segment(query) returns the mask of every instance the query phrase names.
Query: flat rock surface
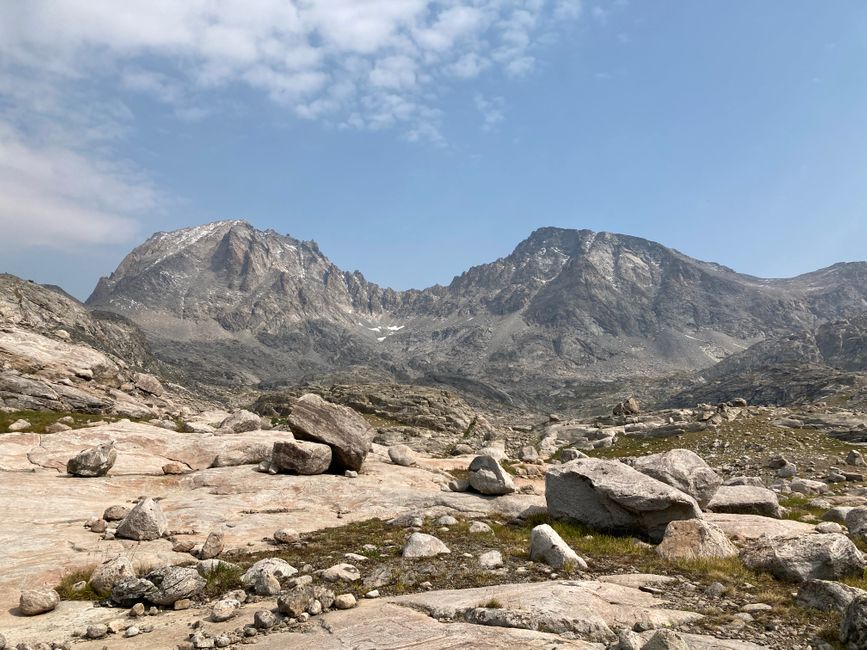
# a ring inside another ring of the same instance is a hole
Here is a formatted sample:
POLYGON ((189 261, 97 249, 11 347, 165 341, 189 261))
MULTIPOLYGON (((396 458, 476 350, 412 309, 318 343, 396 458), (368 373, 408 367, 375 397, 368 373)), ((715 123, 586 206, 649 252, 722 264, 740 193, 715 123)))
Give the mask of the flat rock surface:
POLYGON ((438 619, 462 618, 465 611, 479 607, 491 599, 497 599, 505 612, 517 614, 521 620, 529 620, 544 627, 550 625, 560 626, 594 640, 603 641, 601 629, 610 634, 619 627, 630 627, 641 621, 651 622, 656 627, 676 626, 703 618, 699 614, 667 608, 662 600, 637 588, 599 581, 554 581, 524 584, 510 584, 459 590, 448 590, 415 594, 395 598, 394 602, 408 605, 425 612, 438 619))
MULTIPOLYGON (((391 518, 410 509, 435 515, 459 512, 472 517, 498 512, 513 516, 530 507, 545 504, 541 496, 517 495, 495 498, 441 491, 449 477, 437 468, 395 466, 388 459, 385 448, 376 446, 356 479, 328 474, 316 476, 267 475, 247 466, 201 469, 209 464, 215 449, 226 444, 278 439, 286 434, 274 431, 216 436, 172 432, 144 424, 120 423, 47 435, 27 434, 3 434, 0 449, 0 517, 5 522, 0 537, 0 626, 9 641, 18 642, 14 630, 28 620, 12 614, 21 588, 58 583, 62 573, 91 566, 118 554, 127 554, 139 570, 174 562, 192 561, 191 555, 174 553, 167 539, 141 543, 125 540, 106 540, 82 526, 90 516, 100 516, 106 507, 117 504, 131 507, 142 494, 156 498, 178 538, 203 542, 211 530, 224 532, 226 549, 263 550, 271 548, 267 540, 275 530, 290 527, 302 533, 373 518, 391 518), (86 445, 116 439, 119 459, 108 476, 88 479, 68 477, 55 468, 65 466, 66 459, 86 445), (161 466, 172 459, 184 461, 196 471, 180 476, 163 476, 161 466)), ((54 612, 38 619, 49 626, 54 612)))
POLYGON ((724 531, 729 538, 735 540, 740 539, 746 541, 757 539, 764 535, 783 538, 796 537, 815 532, 815 526, 802 522, 792 520, 778 519, 756 515, 744 514, 733 514, 705 512, 704 519, 708 522, 714 524, 724 531))

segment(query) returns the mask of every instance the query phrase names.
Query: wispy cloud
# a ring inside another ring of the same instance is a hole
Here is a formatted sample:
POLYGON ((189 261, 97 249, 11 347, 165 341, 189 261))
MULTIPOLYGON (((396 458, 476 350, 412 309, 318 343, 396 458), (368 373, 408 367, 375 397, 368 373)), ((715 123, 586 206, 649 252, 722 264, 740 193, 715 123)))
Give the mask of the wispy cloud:
POLYGON ((35 71, 57 83, 89 77, 118 83, 125 89, 146 94, 172 107, 180 117, 202 117, 210 105, 206 94, 239 82, 261 91, 300 117, 322 119, 356 128, 380 129, 383 122, 382 105, 399 102, 401 110, 391 112, 391 124, 407 133, 438 130, 428 121, 438 91, 445 85, 495 71, 517 78, 534 70, 543 38, 580 15, 580 4, 574 0, 356 0, 262 0, 257 2, 198 0, 128 0, 120 4, 110 0, 16 0, 0 5, 0 56, 5 62, 3 75, 35 71))
POLYGON ((115 161, 103 161, 82 156, 63 146, 36 146, 23 140, 7 125, 0 123, 0 233, 0 249, 35 245, 66 249, 83 244, 108 244, 128 241, 139 230, 136 217, 155 209, 159 196, 150 183, 132 168, 115 161))
POLYGON ((479 92, 474 97, 475 106, 482 116, 482 129, 485 131, 492 131, 504 118, 504 101, 502 97, 497 97, 487 98, 479 92))
MULTIPOLYGON (((0 227, 7 243, 74 246, 78 243, 113 243, 133 236, 141 215, 160 208, 164 201, 148 176, 118 156, 125 138, 136 129, 135 115, 129 106, 133 97, 145 96, 161 104, 178 120, 204 120, 235 101, 234 90, 241 86, 260 93, 297 118, 319 121, 341 129, 394 130, 410 141, 446 146, 443 127, 448 117, 442 101, 451 87, 491 74, 506 80, 531 74, 551 39, 582 13, 578 0, 183 0, 11 0, 0 3, 0 227)), ((504 119, 503 99, 477 97, 483 130, 491 130, 504 119)))

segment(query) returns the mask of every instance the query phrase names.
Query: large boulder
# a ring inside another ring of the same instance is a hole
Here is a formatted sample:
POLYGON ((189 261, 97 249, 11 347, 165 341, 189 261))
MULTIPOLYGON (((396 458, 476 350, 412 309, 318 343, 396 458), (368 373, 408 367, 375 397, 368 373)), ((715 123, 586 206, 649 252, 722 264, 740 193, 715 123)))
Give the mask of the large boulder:
POLYGON ((98 477, 105 476, 114 464, 117 458, 117 453, 113 442, 96 446, 82 451, 72 458, 67 463, 67 473, 79 477, 98 477))
POLYGON ((633 465, 637 470, 684 492, 692 496, 702 508, 706 507, 722 483, 722 478, 699 456, 690 450, 682 449, 674 449, 667 452, 640 457, 635 459, 633 465))
POLYGON ((529 554, 532 561, 539 561, 560 570, 571 564, 574 568, 587 569, 587 564, 560 536, 549 524, 542 524, 533 528, 531 533, 529 554))
POLYGON ((695 499, 681 491, 644 474, 620 462, 588 458, 580 459, 552 468, 546 475, 546 499, 549 513, 553 518, 571 520, 602 532, 642 534, 655 541, 661 540, 670 521, 701 518, 701 511, 695 499))
POLYGON ((220 424, 220 429, 228 429, 236 433, 239 433, 257 430, 261 428, 261 418, 256 414, 246 410, 241 409, 224 419, 220 424))
POLYGON ((55 609, 60 603, 60 596, 54 589, 46 588, 32 589, 23 591, 20 596, 19 605, 19 614, 26 616, 33 616, 49 612, 55 609))
POLYGON ((865 568, 865 561, 859 550, 844 534, 813 534, 791 539, 777 539, 761 538, 745 549, 741 556, 743 562, 749 569, 766 571, 778 579, 793 582, 802 582, 813 579, 828 580, 839 580, 845 577, 862 575, 865 568))
POLYGON ((172 605, 178 600, 191 598, 200 594, 204 590, 206 583, 195 568, 175 566, 169 566, 160 568, 148 573, 144 578, 154 586, 144 595, 147 600, 157 605, 166 606, 172 605))
POLYGON ((274 442, 271 457, 271 469, 280 472, 302 475, 310 475, 321 474, 327 471, 332 462, 332 450, 328 445, 310 442, 298 441, 293 441, 274 442))
POLYGON ((135 603, 146 600, 147 595, 155 589, 154 584, 145 578, 128 577, 130 578, 124 578, 115 583, 111 591, 111 601, 120 606, 129 606, 135 603))
POLYGON ((666 528, 662 541, 656 548, 656 553, 661 557, 668 560, 688 560, 704 558, 723 558, 736 557, 739 552, 726 535, 724 531, 715 525, 702 519, 671 521, 666 528))
POLYGON ((168 532, 168 522, 158 503, 150 497, 146 497, 139 502, 119 524, 116 531, 116 537, 142 541, 159 539, 168 532))
POLYGON ((162 395, 164 390, 162 385, 158 379, 154 376, 146 373, 135 373, 133 380, 135 387, 144 392, 158 397, 162 395))
POLYGON ((851 535, 856 537, 860 537, 862 540, 867 541, 867 506, 855 507, 848 511, 845 517, 845 523, 851 535))
POLYGON ((708 510, 719 513, 742 514, 750 514, 776 518, 781 518, 782 515, 777 495, 769 489, 745 485, 736 486, 720 486, 707 506, 708 510))
POLYGON ((482 494, 489 495, 504 495, 514 492, 516 488, 511 477, 499 464, 493 457, 485 455, 475 457, 468 467, 468 478, 470 487, 482 494))
POLYGON ((221 452, 217 455, 211 465, 214 468, 247 465, 257 465, 263 461, 270 460, 272 453, 272 445, 266 442, 249 444, 239 448, 231 448, 221 452))
POLYGON ((128 578, 134 578, 136 575, 131 561, 126 556, 119 556, 108 560, 97 566, 90 577, 90 584, 93 590, 99 593, 110 593, 115 585, 122 580, 128 578))
POLYGON ((836 612, 843 613, 852 601, 861 596, 867 596, 867 591, 835 581, 819 580, 809 580, 800 587, 795 601, 802 606, 828 612, 836 612))
POLYGON ((640 404, 634 397, 630 397, 625 400, 617 404, 612 410, 613 415, 617 416, 632 415, 636 415, 640 413, 640 404))
POLYGON ((851 602, 844 612, 841 623, 840 632, 840 639, 844 646, 848 650, 864 650, 867 646, 867 596, 860 596, 851 602))
POLYGON ((332 469, 339 471, 352 470, 358 472, 372 445, 373 431, 364 418, 350 408, 330 403, 315 394, 305 394, 294 402, 288 423, 296 438, 328 445, 332 451, 332 469))

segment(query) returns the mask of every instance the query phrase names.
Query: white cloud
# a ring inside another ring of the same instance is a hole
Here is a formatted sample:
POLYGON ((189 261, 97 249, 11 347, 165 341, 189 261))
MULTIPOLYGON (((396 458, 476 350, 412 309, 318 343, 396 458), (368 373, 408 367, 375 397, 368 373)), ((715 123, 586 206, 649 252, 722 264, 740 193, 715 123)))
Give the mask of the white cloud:
POLYGON ((477 109, 482 114, 482 129, 485 131, 492 131, 504 118, 504 101, 502 97, 485 98, 481 93, 477 93, 474 97, 474 102, 477 109))
MULTIPOLYGON (((214 110, 213 93, 238 82, 259 90, 305 119, 327 118, 339 124, 359 124, 375 129, 383 122, 379 106, 399 94, 402 102, 437 109, 435 98, 444 85, 498 70, 513 78, 527 75, 535 67, 542 41, 580 14, 579 0, 259 0, 252 3, 241 0, 74 0, 14 0, 0 4, 0 74, 8 78, 41 78, 54 87, 84 85, 85 79, 117 84, 128 91, 147 94, 171 107, 180 119, 200 119, 214 110), (335 84, 352 92, 334 93, 331 89, 335 84)), ((392 124, 407 133, 416 132, 422 111, 404 111, 405 118, 395 117, 392 124)))
POLYGON ((116 162, 99 161, 82 156, 65 147, 49 146, 38 147, 26 142, 7 125, 0 122, 0 233, 0 249, 36 245, 67 249, 83 244, 105 244, 129 241, 137 233, 138 223, 135 217, 152 210, 158 205, 157 193, 148 182, 130 168, 116 162))
MULTIPOLYGON (((122 142, 136 127, 132 98, 144 96, 161 103, 180 121, 202 120, 237 101, 230 93, 241 86, 261 93, 298 118, 323 121, 340 129, 397 130, 406 140, 445 146, 443 100, 452 86, 483 76, 521 77, 533 71, 548 42, 581 12, 577 0, 152 0, 8 0, 0 3, 0 238, 5 243, 73 246, 124 241, 133 236, 142 218, 165 203, 146 174, 116 156, 122 142)), ((505 115, 501 97, 476 100, 485 131, 495 128, 505 115)))

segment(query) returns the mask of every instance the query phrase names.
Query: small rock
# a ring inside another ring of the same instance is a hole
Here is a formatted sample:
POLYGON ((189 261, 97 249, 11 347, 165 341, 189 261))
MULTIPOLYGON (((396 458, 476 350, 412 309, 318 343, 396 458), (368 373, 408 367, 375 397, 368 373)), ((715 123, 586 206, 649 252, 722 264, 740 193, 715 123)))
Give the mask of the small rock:
POLYGON ((481 455, 475 458, 470 464, 468 470, 468 478, 470 487, 482 494, 495 496, 509 494, 515 491, 515 486, 511 477, 492 456, 481 455))
POLYGON ((570 565, 580 569, 587 569, 587 564, 559 535, 549 524, 542 524, 533 528, 531 533, 529 554, 531 560, 543 562, 557 569, 562 569, 570 565))
POLYGON ((220 429, 228 429, 236 433, 239 433, 258 430, 261 426, 261 418, 254 413, 243 409, 234 413, 222 421, 219 426, 220 429))
POLYGON ((389 457, 392 462, 397 465, 407 467, 414 466, 416 462, 413 451, 406 445, 399 444, 389 447, 388 452, 389 457))
POLYGON ((296 530, 288 528, 277 530, 273 535, 275 541, 282 544, 290 544, 299 541, 300 535, 296 530))
POLYGON ((493 531, 489 525, 483 522, 479 521, 473 521, 469 527, 469 532, 473 534, 493 533, 493 531))
POLYGON ((94 640, 104 638, 108 633, 108 627, 103 624, 96 624, 88 626, 85 634, 86 638, 94 640))
POLYGON ((190 472, 191 471, 189 467, 179 462, 170 462, 163 465, 161 469, 164 475, 182 475, 190 472))
POLYGON ((277 616, 269 610, 257 610, 254 615, 254 626, 259 629, 269 629, 275 626, 278 621, 277 616))
POLYGON ((415 532, 408 539, 403 549, 402 554, 403 558, 424 558, 433 557, 442 554, 447 554, 451 552, 446 545, 440 540, 434 536, 419 532, 415 532))
POLYGON ((234 617, 240 606, 239 601, 234 599, 222 599, 214 604, 211 611, 211 619, 215 622, 224 622, 234 617))
POLYGON ((337 609, 344 610, 354 608, 357 604, 354 594, 341 594, 336 597, 334 601, 334 607, 337 609))
POLYGON ((666 629, 660 629, 655 632, 648 642, 643 645, 642 650, 690 650, 689 646, 683 638, 679 634, 672 630, 666 629))
POLYGON ((14 422, 8 426, 8 432, 17 432, 25 430, 31 427, 31 423, 24 419, 19 419, 14 422))
POLYGON ((113 505, 106 508, 101 518, 108 522, 119 521, 123 520, 129 514, 129 508, 122 505, 113 505))
POLYGON ((353 565, 346 563, 342 563, 333 566, 323 571, 322 578, 329 582, 354 582, 360 580, 361 576, 359 570, 353 565))
POLYGON ((492 570, 503 566, 503 559, 500 551, 494 550, 483 553, 479 557, 479 564, 483 569, 492 570))
POLYGON ((224 536, 222 532, 213 531, 209 534, 201 549, 199 556, 201 559, 206 560, 215 558, 221 554, 224 548, 224 536))

